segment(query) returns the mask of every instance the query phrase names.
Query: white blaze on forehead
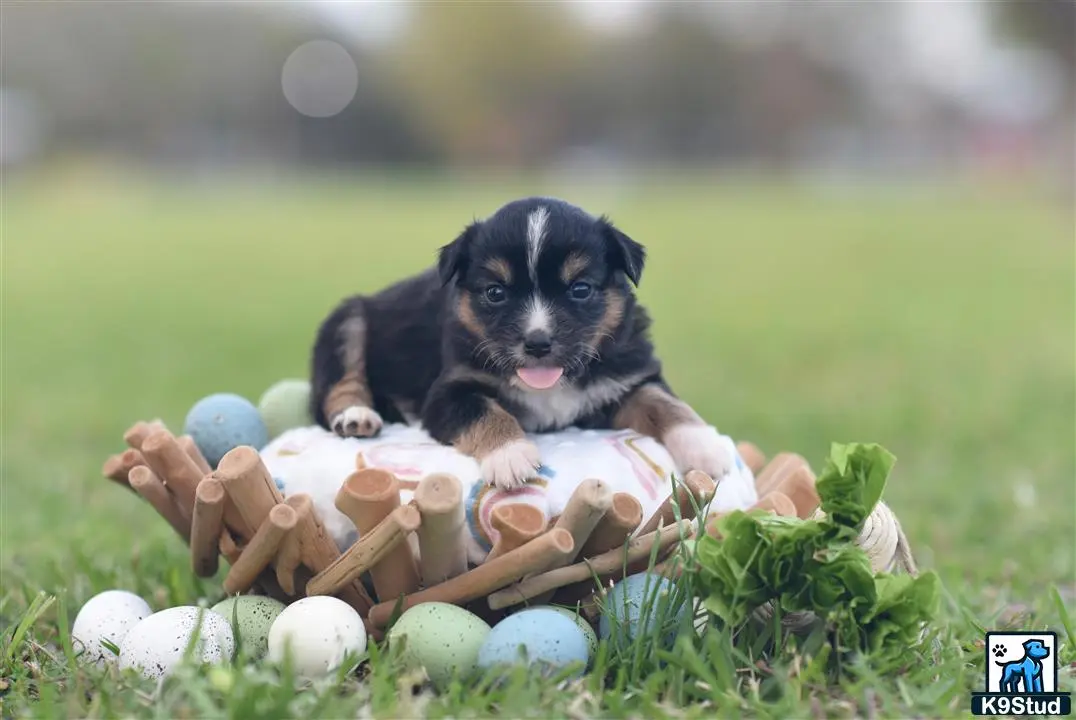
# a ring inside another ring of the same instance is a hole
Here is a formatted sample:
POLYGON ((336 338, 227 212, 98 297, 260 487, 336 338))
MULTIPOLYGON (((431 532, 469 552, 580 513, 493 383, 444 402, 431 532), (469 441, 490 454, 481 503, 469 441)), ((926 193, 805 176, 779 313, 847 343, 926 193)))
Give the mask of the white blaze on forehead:
POLYGON ((527 224, 528 268, 531 279, 536 282, 538 257, 545 234, 549 217, 549 209, 541 205, 528 215, 527 224))
POLYGON ((541 298, 536 294, 531 297, 526 309, 526 319, 525 332, 543 331, 548 332, 552 331, 553 322, 552 313, 552 308, 541 298))

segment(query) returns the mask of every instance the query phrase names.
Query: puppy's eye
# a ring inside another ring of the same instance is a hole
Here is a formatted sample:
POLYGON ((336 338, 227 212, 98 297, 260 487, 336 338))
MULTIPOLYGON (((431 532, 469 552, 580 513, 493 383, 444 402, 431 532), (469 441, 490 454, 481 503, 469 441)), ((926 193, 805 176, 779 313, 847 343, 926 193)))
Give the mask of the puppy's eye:
POLYGON ((507 298, 507 294, 505 288, 498 284, 492 284, 485 289, 485 296, 488 301, 493 304, 498 304, 505 301, 507 298))
POLYGON ((575 300, 586 300, 593 294, 593 287, 588 283, 580 281, 580 282, 573 283, 569 290, 570 297, 575 300))

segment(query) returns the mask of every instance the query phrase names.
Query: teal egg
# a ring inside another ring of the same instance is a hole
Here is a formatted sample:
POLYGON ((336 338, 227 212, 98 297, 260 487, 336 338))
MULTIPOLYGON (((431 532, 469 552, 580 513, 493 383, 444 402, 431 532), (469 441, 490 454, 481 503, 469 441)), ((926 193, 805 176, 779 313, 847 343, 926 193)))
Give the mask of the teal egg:
POLYGON ((650 635, 655 629, 668 628, 669 640, 675 636, 676 628, 686 609, 684 594, 675 592, 675 585, 668 579, 656 574, 646 572, 630 576, 615 584, 604 599, 599 629, 602 638, 616 642, 632 641, 641 636, 650 635))
POLYGON ((270 627, 285 607, 283 603, 268 597, 252 595, 241 595, 229 598, 213 606, 211 610, 225 618, 232 627, 233 635, 246 657, 250 659, 259 659, 265 656, 268 650, 268 638, 270 627))
POLYGON ((481 647, 478 658, 479 669, 488 670, 502 665, 525 664, 540 671, 557 671, 574 664, 580 664, 580 669, 588 664, 588 645, 586 636, 580 626, 569 617, 551 608, 540 607, 524 610, 509 616, 495 625, 481 647))
POLYGON ((197 402, 186 416, 184 432, 190 435, 210 465, 215 468, 225 454, 236 447, 246 445, 261 450, 269 441, 267 428, 257 408, 243 397, 228 392, 208 396, 197 402))
POLYGON ((451 604, 439 602, 428 602, 413 606, 404 612, 386 635, 390 645, 403 645, 402 656, 409 665, 425 667, 428 676, 435 686, 443 687, 455 676, 464 676, 473 672, 477 666, 479 651, 490 632, 490 626, 475 614, 451 604))
POLYGON ((270 439, 275 438, 291 429, 311 425, 313 422, 309 414, 309 405, 311 390, 310 381, 303 379, 285 379, 274 384, 265 391, 258 402, 258 409, 267 429, 270 439))
POLYGON ((594 629, 588 620, 570 608, 549 606, 549 609, 559 613, 575 622, 583 632, 588 646, 588 655, 591 660, 596 656, 598 644, 598 637, 594 629))

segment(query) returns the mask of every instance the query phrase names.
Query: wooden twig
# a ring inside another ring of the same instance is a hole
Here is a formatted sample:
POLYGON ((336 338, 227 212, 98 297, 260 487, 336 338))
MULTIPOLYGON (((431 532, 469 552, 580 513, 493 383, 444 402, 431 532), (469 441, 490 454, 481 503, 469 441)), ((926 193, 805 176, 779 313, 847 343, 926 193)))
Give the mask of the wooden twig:
POLYGON ((217 571, 220 552, 219 547, 223 525, 223 514, 226 497, 220 481, 211 477, 203 480, 197 488, 192 518, 190 537, 190 548, 193 572, 200 577, 212 577, 217 571))
MULTIPOLYGON (((337 494, 335 503, 337 508, 351 519, 359 532, 360 540, 374 529, 400 506, 399 481, 392 473, 379 469, 368 469, 355 472, 345 480, 337 494)), ((410 546, 405 543, 394 543, 378 561, 373 562, 369 568, 371 578, 379 601, 414 592, 419 586, 418 568, 410 546)), ((413 517, 417 528, 419 513, 412 508, 413 513, 402 513, 396 518, 407 521, 404 526, 410 525, 413 517)), ((405 539, 409 531, 402 534, 405 539)))
POLYGON ((107 459, 102 468, 103 476, 129 488, 129 474, 132 468, 147 464, 139 450, 129 448, 123 452, 112 456, 107 459))
POLYGON ((715 489, 715 485, 712 479, 704 473, 697 471, 689 471, 673 493, 639 531, 639 535, 652 532, 661 526, 668 526, 677 520, 677 505, 679 508, 679 518, 694 519, 697 509, 705 510, 713 496, 715 489))
POLYGON ((491 552, 486 556, 485 563, 501 556, 529 542, 544 533, 547 529, 546 517, 538 507, 525 503, 510 503, 499 505, 492 510, 490 521, 491 527, 499 533, 491 552))
POLYGON ((285 502, 295 510, 297 519, 297 530, 288 534, 278 551, 275 563, 277 581, 283 592, 293 597, 296 593, 295 582, 295 574, 302 561, 301 556, 302 552, 299 529, 307 523, 312 512, 312 502, 308 495, 298 494, 287 498, 285 502))
POLYGON ((642 522, 642 507, 638 499, 629 493, 619 492, 613 495, 611 505, 599 522, 577 557, 591 557, 622 546, 642 522))
POLYGON ((693 530, 691 521, 683 520, 677 523, 635 538, 624 548, 618 548, 569 566, 558 568, 527 579, 489 595, 488 602, 490 608, 495 610, 521 603, 550 591, 575 583, 585 581, 595 575, 599 576, 611 574, 636 561, 648 558, 657 544, 659 551, 686 537, 692 536, 693 530))
POLYGON ((759 498, 764 496, 775 489, 784 478, 792 474, 797 466, 810 467, 805 459, 796 453, 778 453, 762 470, 756 478, 756 487, 759 498))
POLYGON ((297 521, 297 514, 291 506, 281 503, 271 509, 267 517, 244 549, 239 559, 230 569, 222 585, 229 595, 247 591, 261 573, 273 561, 278 549, 288 533, 292 531, 297 521))
POLYGON ((420 576, 424 586, 429 587, 467 571, 466 547, 464 543, 465 515, 463 504, 462 485, 456 477, 436 472, 424 478, 419 484, 414 493, 415 504, 421 516, 421 525, 418 530, 420 576))
POLYGON ((124 435, 124 441, 131 449, 140 450, 145 439, 151 434, 158 431, 167 430, 166 426, 159 420, 137 422, 128 429, 124 435))
POLYGON ((176 498, 185 516, 189 519, 193 511, 196 490, 204 475, 194 462, 183 450, 172 435, 166 430, 155 430, 147 435, 142 442, 141 451, 147 463, 165 483, 176 498))
POLYGON ((735 446, 738 452, 746 464, 756 476, 766 466, 766 458, 764 453, 754 444, 746 441, 741 441, 735 446))
POLYGON ((365 572, 388 562, 390 555, 401 546, 410 553, 405 542, 407 536, 418 528, 421 521, 418 510, 411 505, 396 508, 376 526, 364 534, 333 563, 309 581, 306 588, 308 595, 324 595, 333 593, 365 572))
POLYGON ((424 602, 446 602, 459 605, 486 595, 495 589, 515 581, 563 556, 568 556, 574 551, 574 540, 568 531, 558 528, 554 528, 540 537, 441 584, 404 597, 401 601, 382 602, 371 609, 369 615, 369 623, 376 627, 383 627, 389 620, 398 604, 403 610, 424 602))
POLYGON ((192 460, 204 476, 212 472, 212 469, 203 455, 190 435, 182 435, 177 438, 177 442, 184 451, 192 460))
POLYGON ((182 512, 174 497, 169 491, 160 478, 152 469, 146 466, 134 467, 129 475, 131 487, 151 505, 173 528, 186 543, 190 541, 190 527, 189 520, 182 512))
MULTIPOLYGON (((257 450, 249 446, 240 446, 231 450, 222 457, 214 474, 222 483, 230 501, 225 508, 225 523, 243 538, 249 540, 264 522, 273 507, 283 502, 283 498, 263 462, 257 450)), ((194 468, 194 462, 176 446, 184 459, 194 468)))

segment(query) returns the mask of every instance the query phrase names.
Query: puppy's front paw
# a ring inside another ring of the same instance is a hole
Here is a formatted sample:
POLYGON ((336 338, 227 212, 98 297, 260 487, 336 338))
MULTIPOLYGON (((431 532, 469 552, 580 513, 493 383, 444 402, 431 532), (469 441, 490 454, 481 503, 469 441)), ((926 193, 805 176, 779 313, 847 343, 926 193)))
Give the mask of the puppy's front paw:
POLYGON ((663 438, 663 443, 675 462, 678 470, 681 474, 694 470, 704 472, 717 482, 735 466, 735 460, 720 439, 715 429, 709 426, 693 424, 681 424, 669 430, 663 438))
POLYGON ((537 446, 529 440, 517 439, 504 444, 484 456, 480 462, 481 473, 485 482, 503 490, 512 490, 520 488, 530 479, 537 476, 537 471, 540 464, 540 454, 537 446))
POLYGON ((369 407, 361 406, 350 406, 333 417, 330 424, 336 434, 342 437, 373 437, 379 433, 383 424, 382 419, 378 413, 369 407))

